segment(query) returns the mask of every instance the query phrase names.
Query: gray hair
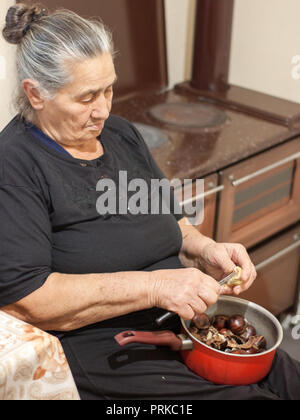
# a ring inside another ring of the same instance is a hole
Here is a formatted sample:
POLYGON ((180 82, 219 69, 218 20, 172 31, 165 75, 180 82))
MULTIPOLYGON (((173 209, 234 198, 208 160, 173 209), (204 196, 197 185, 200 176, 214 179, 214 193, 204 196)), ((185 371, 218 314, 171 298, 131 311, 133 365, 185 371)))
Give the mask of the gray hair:
POLYGON ((18 4, 8 9, 6 20, 6 25, 2 32, 5 39, 10 43, 18 44, 16 58, 17 66, 18 90, 15 101, 17 109, 23 118, 31 120, 33 116, 33 110, 21 83, 25 79, 31 79, 37 82, 37 86, 44 98, 50 99, 55 97, 58 90, 72 81, 67 63, 94 57, 99 54, 109 53, 114 56, 112 37, 111 33, 100 20, 92 19, 85 19, 70 10, 59 9, 50 14, 40 6, 30 6, 23 4, 18 4))

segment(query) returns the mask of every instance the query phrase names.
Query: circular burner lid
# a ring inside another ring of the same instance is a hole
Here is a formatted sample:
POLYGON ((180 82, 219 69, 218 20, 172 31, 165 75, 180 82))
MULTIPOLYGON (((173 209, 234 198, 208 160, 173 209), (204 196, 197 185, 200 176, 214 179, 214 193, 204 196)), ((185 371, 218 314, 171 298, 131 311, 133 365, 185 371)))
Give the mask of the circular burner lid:
POLYGON ((193 129, 216 128, 225 123, 227 119, 226 113, 210 105, 195 103, 190 103, 166 103, 153 106, 149 111, 150 115, 162 123, 175 126, 178 128, 189 129, 193 129))
POLYGON ((166 142, 168 141, 168 136, 159 129, 155 127, 148 125, 136 122, 132 123, 140 133, 148 147, 151 149, 158 147, 162 145, 166 142))

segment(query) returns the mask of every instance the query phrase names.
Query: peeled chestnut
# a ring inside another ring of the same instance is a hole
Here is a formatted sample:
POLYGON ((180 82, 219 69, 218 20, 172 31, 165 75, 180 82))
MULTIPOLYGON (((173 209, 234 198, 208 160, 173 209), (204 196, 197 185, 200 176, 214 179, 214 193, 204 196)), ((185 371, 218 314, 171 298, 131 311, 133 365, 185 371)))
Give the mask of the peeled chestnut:
POLYGON ((219 331, 224 328, 227 328, 227 324, 228 324, 229 317, 225 315, 216 315, 213 320, 213 326, 219 331))
POLYGON ((241 337, 245 339, 246 340, 248 340, 251 336, 255 336, 257 333, 255 328, 251 325, 247 325, 245 328, 245 329, 241 335, 241 337))
POLYGON ((228 322, 228 326, 231 331, 236 334, 239 334, 243 333, 246 327, 246 322, 244 318, 240 315, 234 315, 230 317, 228 322))
POLYGON ((193 320, 192 320, 195 326, 199 329, 205 329, 209 328, 210 324, 210 318, 204 313, 202 314, 201 314, 194 316, 193 320))

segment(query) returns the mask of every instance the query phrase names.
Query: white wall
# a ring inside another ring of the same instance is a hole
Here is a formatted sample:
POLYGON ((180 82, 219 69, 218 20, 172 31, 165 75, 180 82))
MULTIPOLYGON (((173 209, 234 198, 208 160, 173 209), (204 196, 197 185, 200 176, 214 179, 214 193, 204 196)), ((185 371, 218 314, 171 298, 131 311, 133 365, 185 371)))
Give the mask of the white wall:
MULTIPOLYGON (((1 33, 0 40, 0 89, 1 105, 0 120, 0 132, 10 120, 15 113, 11 104, 11 99, 13 91, 15 87, 15 79, 14 62, 15 46, 7 43, 3 38, 1 33)), ((4 25, 6 13, 9 7, 16 2, 13 0, 0 0, 0 23, 1 32, 4 25)))
POLYGON ((300 0, 235 0, 233 31, 229 79, 230 83, 256 90, 300 103, 300 71, 291 62, 293 57, 300 54, 300 0))
MULTIPOLYGON (((256 90, 300 103, 300 0, 235 0, 229 79, 230 83, 256 90), (295 63, 292 65, 292 59, 295 55, 295 63)), ((195 8, 195 0, 165 0, 169 74, 170 87, 191 77, 191 70, 193 39, 193 15, 195 8)))
POLYGON ((194 31, 196 0, 165 0, 166 28, 167 48, 169 87, 173 87, 177 83, 190 78, 192 61, 192 55, 194 35, 194 31))

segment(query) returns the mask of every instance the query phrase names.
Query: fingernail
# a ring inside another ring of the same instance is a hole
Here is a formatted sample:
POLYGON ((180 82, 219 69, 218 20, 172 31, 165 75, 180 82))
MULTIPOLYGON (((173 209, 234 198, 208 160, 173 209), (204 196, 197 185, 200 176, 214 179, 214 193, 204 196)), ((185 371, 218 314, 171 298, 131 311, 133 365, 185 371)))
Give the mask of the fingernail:
POLYGON ((225 287, 224 285, 220 287, 219 295, 220 294, 222 294, 226 292, 226 285, 225 287))

